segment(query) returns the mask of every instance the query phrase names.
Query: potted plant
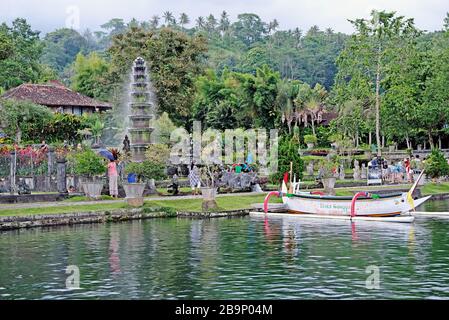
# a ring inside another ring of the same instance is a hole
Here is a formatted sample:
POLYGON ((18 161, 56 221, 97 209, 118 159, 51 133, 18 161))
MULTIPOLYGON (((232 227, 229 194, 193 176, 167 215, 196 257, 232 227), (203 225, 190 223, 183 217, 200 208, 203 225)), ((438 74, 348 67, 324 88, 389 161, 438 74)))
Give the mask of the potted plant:
POLYGON ((218 181, 215 172, 215 165, 205 165, 201 170, 201 179, 205 186, 201 188, 202 198, 203 196, 202 209, 204 211, 209 211, 212 209, 216 209, 218 206, 216 202, 216 197, 217 189, 216 185, 218 181))
POLYGON ((104 185, 103 178, 106 172, 106 168, 104 163, 103 158, 98 155, 91 149, 87 149, 85 150, 74 154, 72 159, 68 159, 73 161, 74 173, 80 176, 81 186, 83 191, 87 197, 95 199, 99 199, 104 185))
POLYGON ((126 165, 125 172, 128 176, 128 182, 123 184, 124 189, 126 194, 126 200, 129 205, 134 206, 143 206, 143 195, 148 179, 162 180, 165 176, 165 168, 163 165, 147 160, 144 161, 139 163, 135 162, 132 162, 126 165))
POLYGON ((317 138, 316 135, 305 135, 304 137, 304 141, 306 144, 308 148, 308 149, 312 149, 317 142, 317 138))
POLYGON ((338 170, 339 163, 338 162, 338 157, 334 155, 329 157, 325 160, 321 160, 319 166, 319 177, 323 184, 324 189, 324 193, 332 195, 335 195, 335 191, 334 189, 335 183, 337 178, 336 177, 338 170))

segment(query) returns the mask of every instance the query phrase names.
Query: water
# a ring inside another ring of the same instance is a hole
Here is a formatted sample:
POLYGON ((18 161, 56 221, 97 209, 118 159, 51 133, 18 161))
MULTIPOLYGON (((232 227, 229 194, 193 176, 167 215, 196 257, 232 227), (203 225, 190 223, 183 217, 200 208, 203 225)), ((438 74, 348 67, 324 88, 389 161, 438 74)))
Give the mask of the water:
MULTIPOLYGON (((339 299, 382 298, 449 298, 449 219, 419 218, 413 225, 361 222, 352 225, 348 222, 334 221, 326 222, 297 219, 269 219, 244 217, 231 219, 194 220, 180 219, 159 219, 116 224, 83 225, 4 232, 0 234, 0 299, 7 299, 120 299, 240 299, 335 298, 339 299), (68 265, 77 265, 80 270, 81 290, 65 290, 66 275, 65 270, 68 265), (378 266, 380 274, 379 289, 366 289, 366 280, 369 275, 366 271, 368 266, 378 266)), ((449 202, 435 201, 426 204, 425 210, 440 211, 449 210, 449 202)))

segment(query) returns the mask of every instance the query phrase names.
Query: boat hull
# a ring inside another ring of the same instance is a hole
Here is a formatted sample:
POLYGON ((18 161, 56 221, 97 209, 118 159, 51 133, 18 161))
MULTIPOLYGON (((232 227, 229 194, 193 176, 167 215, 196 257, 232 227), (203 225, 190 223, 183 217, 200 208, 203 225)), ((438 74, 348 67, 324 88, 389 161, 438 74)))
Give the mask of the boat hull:
MULTIPOLYGON (((283 197, 283 201, 289 213, 326 215, 347 216, 351 216, 351 205, 352 199, 347 197, 336 197, 307 195, 295 195, 288 197, 283 197)), ((355 203, 355 216, 378 217, 387 217, 399 215, 413 210, 413 206, 407 200, 407 193, 390 196, 384 196, 377 199, 365 198, 358 199, 355 203)), ((428 200, 430 196, 414 200, 414 208, 428 200)))

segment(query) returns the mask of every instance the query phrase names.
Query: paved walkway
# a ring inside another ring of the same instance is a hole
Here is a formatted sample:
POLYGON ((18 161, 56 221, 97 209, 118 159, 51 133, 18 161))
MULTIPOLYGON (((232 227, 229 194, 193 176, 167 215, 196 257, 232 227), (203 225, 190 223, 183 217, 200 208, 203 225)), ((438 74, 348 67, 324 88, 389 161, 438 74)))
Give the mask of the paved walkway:
MULTIPOLYGON (((13 209, 40 208, 38 207, 53 207, 76 206, 81 205, 104 204, 108 204, 122 202, 125 200, 123 199, 116 200, 107 200, 70 202, 71 201, 47 202, 21 203, 13 204, 0 204, 0 210, 13 209)), ((184 196, 162 196, 146 197, 144 201, 151 201, 155 200, 159 201, 172 200, 197 199, 201 199, 201 195, 194 196, 192 195, 186 195, 184 196)), ((218 194, 217 197, 223 197, 246 196, 251 195, 266 194, 266 192, 245 192, 241 193, 218 194)))

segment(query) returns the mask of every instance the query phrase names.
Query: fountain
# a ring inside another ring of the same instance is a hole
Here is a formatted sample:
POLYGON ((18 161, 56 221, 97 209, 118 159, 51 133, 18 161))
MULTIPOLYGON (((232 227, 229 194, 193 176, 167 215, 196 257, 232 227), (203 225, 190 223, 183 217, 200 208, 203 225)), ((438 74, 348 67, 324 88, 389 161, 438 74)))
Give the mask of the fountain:
POLYGON ((153 116, 154 107, 150 100, 151 97, 150 86, 146 63, 144 59, 140 57, 135 59, 132 70, 132 78, 130 94, 130 106, 131 114, 129 115, 130 125, 128 132, 130 135, 130 144, 132 161, 139 162, 143 161, 145 158, 145 151, 150 143, 151 134, 154 129, 150 124, 150 122, 153 116))

